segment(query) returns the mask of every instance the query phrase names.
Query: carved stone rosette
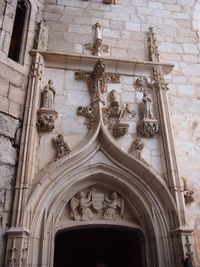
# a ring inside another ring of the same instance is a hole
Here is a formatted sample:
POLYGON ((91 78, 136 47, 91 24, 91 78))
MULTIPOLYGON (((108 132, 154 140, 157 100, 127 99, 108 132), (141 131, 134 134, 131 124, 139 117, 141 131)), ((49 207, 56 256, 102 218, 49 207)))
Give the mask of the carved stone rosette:
POLYGON ((159 125, 157 120, 155 119, 144 119, 142 120, 138 123, 137 128, 138 133, 139 133, 143 136, 149 138, 155 136, 156 132, 157 134, 159 130, 159 125))
POLYGON ((49 109, 47 109, 41 108, 37 113, 38 118, 37 121, 36 125, 38 129, 38 130, 43 131, 52 131, 55 127, 55 121, 58 115, 58 114, 55 110, 49 109))
POLYGON ((71 151, 68 145, 64 140, 64 139, 63 135, 59 134, 58 134, 57 138, 53 138, 52 141, 55 146, 56 150, 56 158, 60 158, 66 155, 68 155, 71 151))

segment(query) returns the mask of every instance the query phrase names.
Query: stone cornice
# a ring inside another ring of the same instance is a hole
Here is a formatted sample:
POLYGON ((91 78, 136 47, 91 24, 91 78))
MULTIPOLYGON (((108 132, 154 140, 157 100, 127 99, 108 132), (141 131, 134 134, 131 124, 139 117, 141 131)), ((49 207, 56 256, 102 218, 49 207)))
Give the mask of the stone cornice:
POLYGON ((168 74, 173 70, 174 64, 165 62, 154 62, 137 59, 133 60, 129 60, 124 58, 117 58, 101 56, 87 55, 79 54, 67 53, 51 51, 45 51, 31 50, 29 54, 33 55, 38 52, 42 55, 46 63, 47 63, 46 66, 54 66, 56 62, 56 67, 62 66, 66 64, 68 60, 70 64, 72 61, 74 65, 81 66, 81 63, 88 63, 88 65, 93 65, 95 64, 97 60, 102 59, 108 67, 110 63, 111 64, 113 68, 119 68, 121 67, 127 69, 133 70, 137 67, 142 68, 144 67, 150 69, 156 67, 161 67, 163 71, 163 75, 168 74))

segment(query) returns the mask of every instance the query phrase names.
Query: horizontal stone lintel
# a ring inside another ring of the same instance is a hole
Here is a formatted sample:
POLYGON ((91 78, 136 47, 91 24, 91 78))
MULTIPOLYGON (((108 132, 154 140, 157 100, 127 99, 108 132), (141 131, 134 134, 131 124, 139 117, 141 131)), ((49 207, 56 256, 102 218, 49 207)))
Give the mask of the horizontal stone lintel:
POLYGON ((137 59, 133 60, 128 60, 128 59, 99 56, 90 55, 76 54, 66 53, 51 51, 45 51, 31 50, 30 54, 33 56, 37 53, 41 54, 44 58, 46 67, 54 67, 64 69, 68 69, 81 70, 79 69, 88 70, 92 71, 95 63, 100 59, 102 59, 106 65, 106 71, 118 72, 123 71, 126 76, 126 74, 130 75, 137 76, 137 72, 145 71, 151 73, 153 67, 161 67, 164 75, 168 74, 173 70, 174 64, 163 62, 154 62, 141 60, 137 59))

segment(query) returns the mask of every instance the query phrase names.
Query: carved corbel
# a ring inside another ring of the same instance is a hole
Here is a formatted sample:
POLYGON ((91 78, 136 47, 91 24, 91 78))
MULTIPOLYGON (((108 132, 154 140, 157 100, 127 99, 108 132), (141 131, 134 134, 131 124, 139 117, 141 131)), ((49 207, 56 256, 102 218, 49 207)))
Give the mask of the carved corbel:
POLYGON ((58 135, 57 137, 52 139, 52 141, 55 147, 56 151, 56 158, 58 158, 58 159, 64 156, 69 154, 71 151, 68 145, 64 140, 64 139, 63 135, 59 134, 58 135))
POLYGON ((109 50, 109 46, 105 44, 103 44, 102 35, 102 25, 97 22, 94 26, 93 24, 93 29, 95 30, 94 39, 93 45, 92 43, 87 43, 85 46, 85 48, 91 50, 93 55, 102 56, 100 55, 104 52, 108 52, 109 50))
POLYGON ((145 77, 140 77, 135 81, 136 90, 143 93, 142 103, 143 105, 143 119, 140 121, 139 122, 137 126, 138 133, 145 137, 153 137, 159 130, 159 126, 158 122, 154 116, 153 111, 152 104, 152 100, 149 95, 149 93, 152 87, 152 83, 148 82, 148 79, 145 77))

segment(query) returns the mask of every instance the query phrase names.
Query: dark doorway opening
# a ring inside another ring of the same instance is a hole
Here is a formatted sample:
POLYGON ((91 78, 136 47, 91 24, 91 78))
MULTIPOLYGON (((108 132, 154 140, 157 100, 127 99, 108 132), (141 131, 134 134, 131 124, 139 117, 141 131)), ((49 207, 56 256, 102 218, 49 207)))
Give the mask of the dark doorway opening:
POLYGON ((83 228, 59 233, 56 237, 55 242, 54 267, 144 267, 144 255, 143 238, 142 234, 138 231, 134 231, 129 229, 113 228, 107 228, 97 227, 95 228, 83 228))

